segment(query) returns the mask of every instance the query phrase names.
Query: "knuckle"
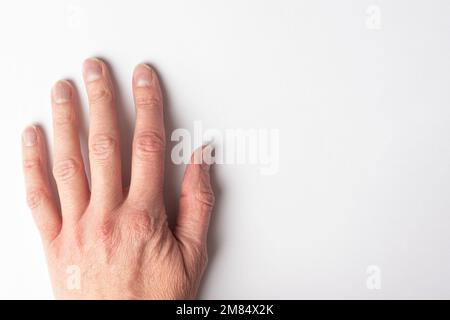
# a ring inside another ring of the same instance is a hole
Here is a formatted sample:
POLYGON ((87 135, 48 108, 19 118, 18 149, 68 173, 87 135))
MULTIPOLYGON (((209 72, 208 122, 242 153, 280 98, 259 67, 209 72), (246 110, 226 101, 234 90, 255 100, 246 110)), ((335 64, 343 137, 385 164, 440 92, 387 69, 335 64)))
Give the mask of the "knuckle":
POLYGON ((160 109, 162 106, 161 100, 150 94, 137 94, 135 99, 136 107, 139 109, 160 109))
POLYGON ((79 163, 73 159, 66 159, 56 162, 53 168, 53 174, 56 180, 61 181, 66 181, 70 179, 76 175, 80 167, 79 163))
POLYGON ((152 131, 153 132, 145 132, 138 135, 136 139, 136 154, 140 157, 147 157, 152 154, 164 151, 165 145, 164 139, 162 135, 156 132, 152 131))
POLYGON ((28 171, 31 170, 40 170, 42 167, 42 163, 40 159, 41 158, 34 158, 30 159, 26 159, 23 161, 23 165, 24 169, 28 171))
POLYGON ((128 219, 127 228, 129 231, 136 235, 144 235, 150 232, 153 228, 153 222, 148 215, 144 214, 138 214, 134 215, 128 219))
POLYGON ((97 225, 95 231, 95 235, 96 237, 100 242, 108 247, 109 247, 113 244, 111 244, 113 232, 113 223, 110 221, 103 221, 97 225))
POLYGON ((150 216, 148 213, 143 211, 144 212, 139 212, 130 214, 125 221, 124 225, 124 231, 128 236, 135 240, 146 239, 157 234, 158 230, 160 230, 163 224, 162 218, 150 216))
POLYGON ((111 136, 106 134, 99 134, 92 137, 92 141, 90 145, 90 153, 94 159, 101 160, 105 160, 109 158, 113 154, 115 149, 117 145, 117 140, 111 136))
POLYGON ((94 86, 93 84, 89 91, 89 99, 91 104, 107 103, 112 101, 113 100, 113 96, 112 92, 107 86, 100 84, 95 84, 94 86))
POLYGON ((167 217, 165 213, 159 210, 153 212, 153 208, 150 209, 143 207, 132 201, 128 201, 124 208, 126 213, 120 216, 119 226, 123 237, 131 241, 149 240, 151 238, 161 236, 168 227, 167 217))
POLYGON ((40 206, 46 197, 47 196, 45 192, 41 189, 37 188, 35 189, 31 189, 27 191, 26 200, 27 204, 30 209, 34 209, 40 206))
POLYGON ((202 204, 208 207, 212 208, 214 205, 215 201, 215 197, 213 192, 209 189, 201 189, 196 192, 195 196, 197 200, 198 201, 202 204))
POLYGON ((55 124, 60 125, 70 124, 75 122, 75 114, 71 107, 65 106, 67 107, 62 106, 58 106, 57 108, 58 110, 53 113, 53 117, 55 124))

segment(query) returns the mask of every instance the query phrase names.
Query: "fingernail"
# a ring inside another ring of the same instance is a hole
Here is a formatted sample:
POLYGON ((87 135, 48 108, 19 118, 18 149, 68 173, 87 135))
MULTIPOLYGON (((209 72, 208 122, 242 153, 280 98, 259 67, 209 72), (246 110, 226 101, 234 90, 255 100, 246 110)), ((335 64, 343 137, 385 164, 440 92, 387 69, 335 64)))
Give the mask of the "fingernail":
POLYGON ((72 92, 70 87, 68 83, 64 81, 58 81, 54 86, 52 91, 54 103, 60 104, 68 102, 71 100, 72 92))
POLYGON ((212 153, 214 149, 214 146, 210 144, 209 144, 205 146, 202 151, 202 157, 201 166, 204 171, 208 171, 210 170, 210 166, 214 161, 214 157, 213 159, 212 153))
POLYGON ((142 64, 136 69, 134 77, 136 87, 149 87, 152 85, 153 77, 153 72, 149 66, 142 64))
POLYGON ((27 147, 29 147, 34 146, 37 142, 37 136, 35 127, 31 126, 28 126, 24 131, 22 135, 23 145, 27 147))
POLYGON ((96 59, 89 59, 84 62, 83 71, 86 83, 87 82, 91 82, 100 79, 102 76, 102 66, 100 62, 96 59))

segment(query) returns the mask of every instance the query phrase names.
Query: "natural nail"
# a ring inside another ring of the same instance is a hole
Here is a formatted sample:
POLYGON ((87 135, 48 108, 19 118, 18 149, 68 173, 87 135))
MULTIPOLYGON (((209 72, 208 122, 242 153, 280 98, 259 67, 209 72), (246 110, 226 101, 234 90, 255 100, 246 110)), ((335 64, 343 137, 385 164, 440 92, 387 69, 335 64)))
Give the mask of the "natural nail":
POLYGON ((135 85, 138 87, 147 87, 151 86, 153 79, 153 72, 149 66, 145 65, 140 65, 136 71, 134 76, 135 80, 135 85))
POLYGON ((29 147, 33 146, 37 143, 37 139, 36 128, 32 126, 30 126, 25 129, 22 135, 22 138, 24 146, 29 147))
POLYGON ((89 59, 85 61, 83 71, 86 83, 87 82, 91 82, 100 79, 102 75, 102 64, 96 59, 89 59))
POLYGON ((67 82, 63 81, 58 81, 54 86, 52 91, 53 97, 55 103, 60 104, 68 102, 71 100, 72 92, 70 86, 67 82))

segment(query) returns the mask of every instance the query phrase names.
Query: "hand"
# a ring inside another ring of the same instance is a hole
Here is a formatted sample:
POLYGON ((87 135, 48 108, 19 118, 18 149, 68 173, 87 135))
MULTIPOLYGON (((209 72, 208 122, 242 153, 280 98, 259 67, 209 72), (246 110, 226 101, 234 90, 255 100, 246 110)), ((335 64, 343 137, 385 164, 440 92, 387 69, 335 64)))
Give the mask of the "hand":
MULTIPOLYGON (((172 231, 168 226, 163 194, 165 140, 162 97, 160 86, 156 73, 149 66, 141 64, 134 69, 133 88, 136 111, 135 130, 133 144, 131 180, 129 191, 125 191, 122 182, 118 121, 115 108, 113 86, 106 64, 98 59, 87 59, 83 67, 83 74, 90 106, 89 157, 91 176, 91 189, 85 174, 77 126, 75 90, 68 81, 58 81, 52 89, 52 103, 54 134, 54 162, 53 173, 59 197, 52 192, 50 177, 47 168, 46 151, 43 134, 38 127, 27 127, 22 135, 24 168, 28 201, 43 241, 54 291, 56 298, 85 299, 172 299, 195 298, 202 275, 207 262, 206 238, 210 215, 214 201, 209 174, 209 165, 204 161, 192 161, 187 167, 182 184, 178 218, 172 231)), ((210 157, 211 148, 207 146, 195 151, 192 159, 204 159, 205 155, 210 157)))

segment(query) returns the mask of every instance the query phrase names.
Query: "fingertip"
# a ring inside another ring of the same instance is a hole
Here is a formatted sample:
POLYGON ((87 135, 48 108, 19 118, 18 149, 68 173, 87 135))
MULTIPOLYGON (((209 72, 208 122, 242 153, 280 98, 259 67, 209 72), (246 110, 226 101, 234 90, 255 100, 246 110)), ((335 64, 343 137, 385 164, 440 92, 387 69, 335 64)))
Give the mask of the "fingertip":
POLYGON ((215 146, 210 142, 202 147, 202 159, 201 166, 203 170, 209 172, 211 166, 214 162, 213 151, 214 153, 215 146))
POLYGON ((200 165, 200 168, 206 171, 209 171, 210 167, 214 162, 214 157, 213 155, 215 147, 212 141, 213 140, 211 140, 200 147, 194 150, 194 152, 192 153, 189 165, 200 165))
POLYGON ((154 70, 149 64, 145 63, 140 63, 136 65, 134 70, 136 73, 136 71, 141 69, 146 70, 152 72, 154 72, 154 70))
POLYGON ((103 64, 103 60, 97 57, 90 57, 86 58, 83 62, 83 67, 87 66, 88 64, 95 63, 103 64))

